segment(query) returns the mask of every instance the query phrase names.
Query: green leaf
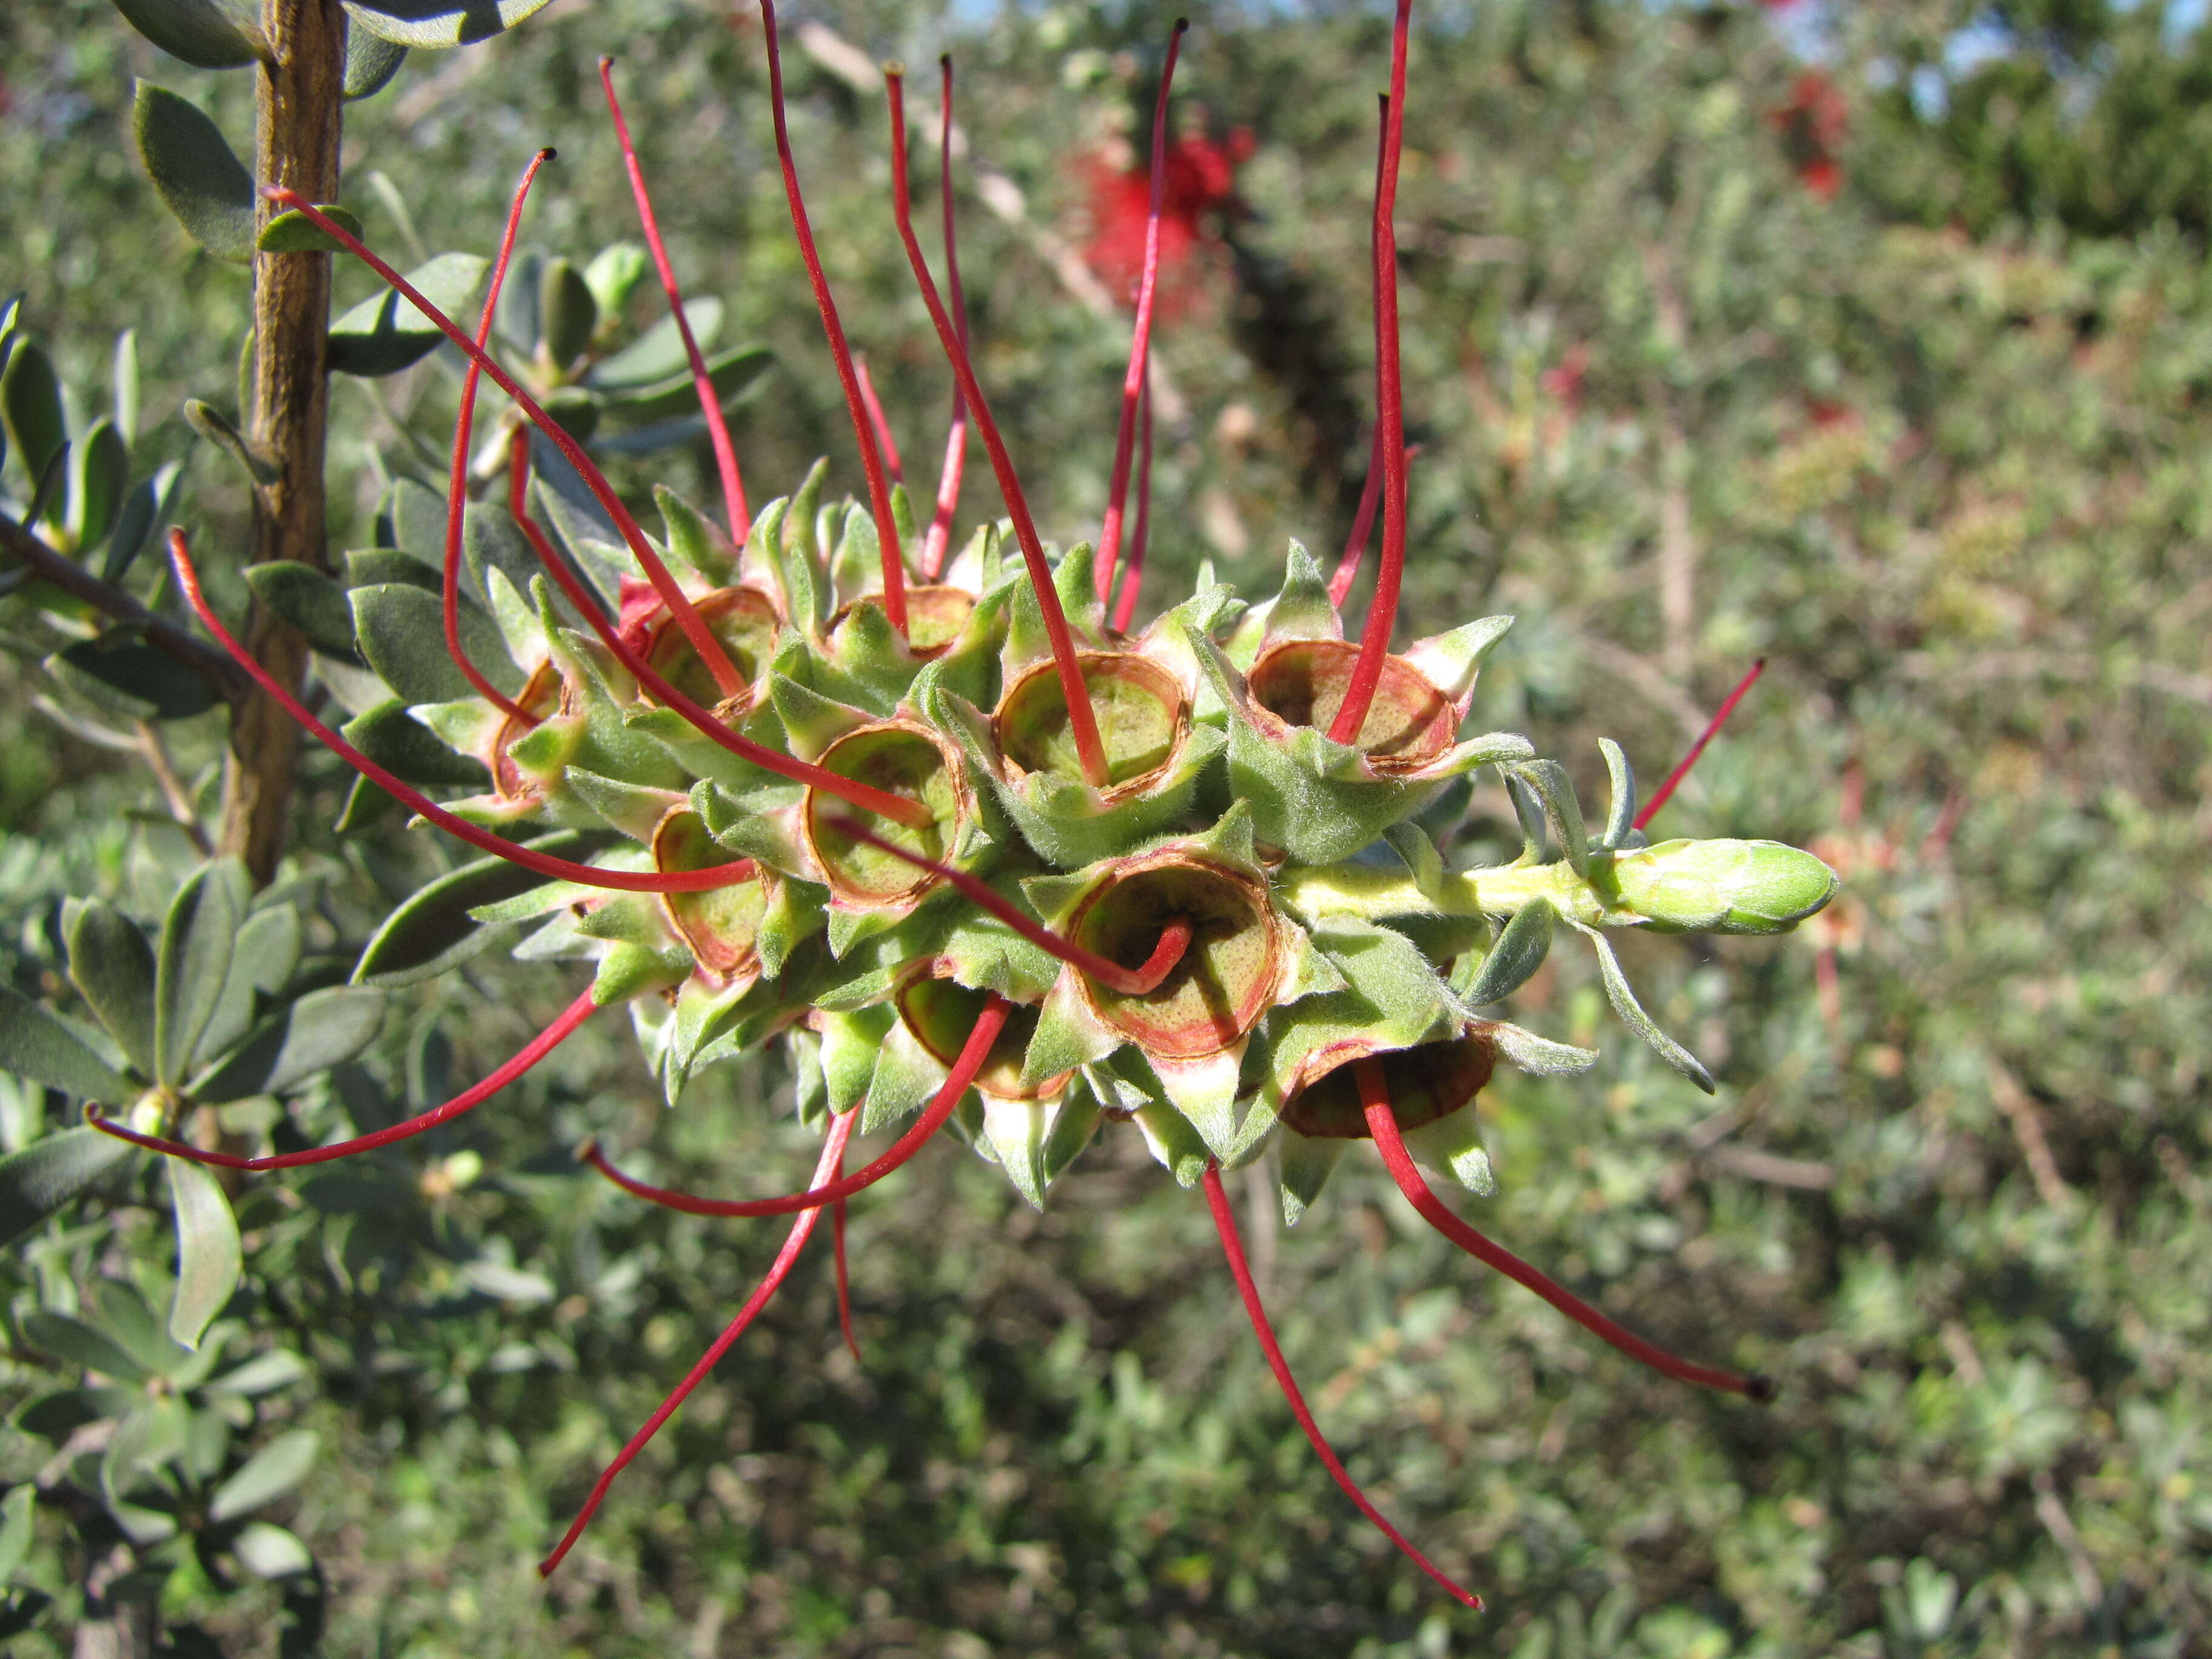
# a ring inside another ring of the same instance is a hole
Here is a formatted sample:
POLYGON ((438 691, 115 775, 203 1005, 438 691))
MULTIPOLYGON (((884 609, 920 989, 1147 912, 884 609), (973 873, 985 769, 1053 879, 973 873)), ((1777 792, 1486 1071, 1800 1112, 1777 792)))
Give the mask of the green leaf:
POLYGON ((486 39, 522 21, 549 3, 546 0, 345 0, 345 9, 358 25, 382 39, 404 46, 434 48, 450 47, 486 39))
POLYGON ((131 460, 129 448, 112 421, 104 416, 95 422, 70 453, 65 525, 80 551, 100 545, 116 519, 118 508, 128 487, 131 460))
POLYGON ((151 1374, 111 1335, 82 1321, 46 1310, 27 1315, 21 1322, 23 1334, 35 1346, 57 1358, 127 1384, 143 1384, 151 1374))
POLYGON ((262 1025, 213 1072, 193 1085, 192 1097, 213 1104, 254 1095, 283 1093, 313 1074, 355 1056, 374 1037, 382 1020, 386 997, 380 989, 342 985, 309 993, 262 1025))
POLYGON ((114 0, 118 9, 137 32, 162 50, 191 65, 206 70, 245 66, 266 54, 266 41, 259 25, 259 7, 255 0, 114 0))
POLYGON ((135 330, 125 330, 118 335, 112 356, 111 372, 113 406, 113 422, 126 447, 135 445, 137 439, 141 386, 135 330))
POLYGON ((189 100, 143 80, 137 83, 132 118, 138 149, 159 196, 194 241, 218 258, 241 263, 252 260, 254 240, 255 200, 252 179, 211 118, 189 100))
POLYGON ((274 1348, 258 1356, 205 1385, 205 1393, 252 1398, 303 1382, 313 1373, 305 1360, 289 1350, 274 1348))
POLYGON ((1660 1029, 1640 1006, 1609 942, 1596 930, 1571 921, 1571 924, 1590 939, 1598 957, 1601 977, 1615 1012, 1631 1030, 1656 1051, 1669 1065, 1709 1095, 1716 1091, 1716 1085, 1709 1072, 1694 1055, 1660 1029))
POLYGON ((319 1450, 319 1437, 313 1431, 296 1430, 276 1436, 216 1490, 207 1511, 211 1521, 232 1521, 276 1500, 304 1480, 313 1466, 319 1450))
POLYGON ((298 963, 301 945, 300 915, 287 902, 264 907, 251 915, 241 929, 219 1005, 194 1048, 190 1064, 198 1068, 233 1048, 244 1037, 252 1022, 257 993, 272 996, 289 981, 298 963))
POLYGON ((186 1159, 171 1158, 167 1162, 178 1241, 177 1286, 167 1328, 173 1341, 196 1352, 206 1328, 234 1293, 243 1272, 240 1232, 227 1195, 211 1171, 186 1159))
MULTIPOLYGON (((617 394, 654 388, 674 377, 689 374, 689 357, 672 315, 664 319, 623 349, 599 362, 583 378, 583 383, 599 392, 617 394)), ((723 325, 724 307, 720 300, 708 296, 687 301, 684 314, 702 353, 711 348, 723 325)))
POLYGON ((187 398, 181 406, 185 420, 194 431, 218 447, 240 465, 252 483, 264 485, 275 483, 282 473, 276 463, 254 447, 228 416, 213 405, 199 399, 187 398))
POLYGON ((134 1087, 55 1016, 4 985, 0 985, 0 1069, 82 1098, 112 1103, 128 1099, 134 1087))
POLYGON ((215 684, 166 653, 138 640, 127 638, 80 641, 46 659, 45 666, 58 683, 104 710, 131 720, 167 720, 186 719, 209 711, 221 700, 215 684))
POLYGON ((650 269, 647 251, 635 242, 617 241, 602 249, 586 266, 582 275, 596 301, 603 319, 618 319, 650 269))
POLYGON ((253 592, 270 611, 301 632, 317 650, 347 659, 354 655, 353 617, 344 590, 332 578, 301 562, 279 560, 246 567, 243 573, 253 592))
MULTIPOLYGON (((289 210, 274 217, 261 230, 254 244, 258 252, 270 253, 338 252, 343 246, 299 210, 289 210)), ((364 235, 361 222, 350 210, 333 204, 321 204, 318 210, 359 239, 364 235)))
MULTIPOLYGON (((544 885, 544 878, 492 855, 472 862, 426 885, 394 908, 367 945, 351 977, 356 984, 392 988, 435 976, 507 937, 521 923, 481 925, 470 915, 471 910, 544 885)), ((572 858, 580 858, 599 838, 568 830, 526 842, 530 848, 572 858)))
MULTIPOLYGON (((329 366, 331 370, 368 378, 392 374, 412 365, 431 352, 446 337, 434 322, 393 291, 378 295, 351 308, 331 325, 329 344, 329 366)), ((449 317, 465 309, 477 292, 489 262, 471 253, 442 253, 406 274, 407 279, 429 304, 449 317)))
POLYGON ((272 1580, 307 1571, 313 1565, 313 1556, 304 1543, 291 1531, 268 1522, 254 1522, 243 1528, 231 1546, 235 1555, 248 1570, 262 1579, 272 1580))
POLYGON ((386 40, 366 28, 351 28, 348 31, 346 63, 343 73, 343 96, 346 101, 360 100, 374 95, 389 83, 403 64, 407 54, 407 46, 386 40))
POLYGON ((0 1504, 0 1585, 5 1585, 14 1576, 28 1553, 33 1537, 35 1486, 27 1480, 9 1491, 0 1504))
POLYGON ((154 1072, 157 1081, 172 1089, 181 1085, 191 1054, 220 1000, 235 940, 247 909, 251 884, 242 863, 233 858, 203 865, 179 890, 165 919, 156 957, 154 1072))
MULTIPOLYGON (((615 394, 611 400, 611 410, 625 422, 638 422, 687 416, 696 418, 699 409, 696 385, 687 367, 682 374, 634 391, 615 394)), ((718 403, 726 409, 775 365, 775 354, 767 348, 757 346, 732 346, 705 360, 710 382, 714 388, 718 403)))
POLYGON ((155 966, 153 952, 139 927, 103 899, 77 902, 64 916, 70 976, 107 1032, 114 1038, 130 1063, 146 1079, 154 1077, 155 966))
POLYGON ((1471 1007, 1498 1002, 1522 986, 1539 969, 1548 954, 1559 912, 1547 900, 1538 897, 1515 914, 1502 930, 1465 995, 1471 1007))
POLYGON ((9 442, 20 458, 27 477, 34 485, 67 441, 68 431, 58 380, 47 353, 33 342, 21 341, 9 356, 4 372, 0 372, 0 417, 3 417, 9 442))
MULTIPOLYGON (((409 705, 468 701, 477 695, 447 652, 439 596, 408 583, 388 583, 349 590, 358 647, 373 670, 409 705)), ((463 601, 458 608, 461 647, 487 680, 510 696, 521 690, 522 676, 509 656, 495 624, 474 604, 463 601)))
POLYGON ((169 520, 183 475, 183 463, 173 461, 165 464, 151 478, 141 481, 124 499, 100 571, 103 579, 114 583, 126 573, 149 543, 157 527, 169 520))
POLYGON ((82 1194, 132 1150, 128 1144, 90 1127, 70 1129, 46 1138, 0 1160, 0 1244, 9 1243, 82 1194))
POLYGON ((586 351, 599 327, 600 318, 598 302, 586 279, 564 258, 550 260, 540 280, 540 338, 546 358, 556 370, 565 371, 586 351))
POLYGON ((1612 851, 1625 847, 1632 830, 1637 805, 1637 788, 1632 768, 1623 750, 1613 739, 1601 738, 1598 740, 1608 770, 1610 797, 1607 823, 1600 844, 1612 851))
POLYGON ((362 713, 340 729, 348 742, 405 781, 420 785, 483 787, 488 776, 481 763, 448 747, 408 711, 408 705, 395 697, 362 713))

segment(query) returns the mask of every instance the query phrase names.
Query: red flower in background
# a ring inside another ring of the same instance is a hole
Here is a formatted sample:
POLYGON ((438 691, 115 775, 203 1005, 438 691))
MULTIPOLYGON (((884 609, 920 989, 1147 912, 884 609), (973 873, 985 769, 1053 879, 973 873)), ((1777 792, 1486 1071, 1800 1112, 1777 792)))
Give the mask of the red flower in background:
POLYGON ((1833 199, 1842 185, 1843 172, 1837 153, 1849 134, 1849 112, 1843 93, 1826 75, 1816 70, 1806 70, 1796 76, 1788 102, 1769 112, 1768 120, 1779 131, 1802 183, 1814 195, 1823 201, 1833 199))
MULTIPOLYGON (((1217 264, 1207 256, 1221 244, 1218 232, 1207 222, 1210 216, 1232 210, 1236 204, 1235 173, 1256 148, 1250 131, 1239 127, 1221 142, 1203 136, 1176 139, 1169 149, 1164 171, 1158 307, 1166 316, 1185 312, 1200 296, 1206 270, 1217 264)), ((1102 149, 1079 158, 1075 169, 1082 183, 1091 230, 1084 249, 1085 261, 1121 303, 1133 307, 1144 259, 1150 190, 1149 171, 1138 158, 1121 160, 1102 149)))

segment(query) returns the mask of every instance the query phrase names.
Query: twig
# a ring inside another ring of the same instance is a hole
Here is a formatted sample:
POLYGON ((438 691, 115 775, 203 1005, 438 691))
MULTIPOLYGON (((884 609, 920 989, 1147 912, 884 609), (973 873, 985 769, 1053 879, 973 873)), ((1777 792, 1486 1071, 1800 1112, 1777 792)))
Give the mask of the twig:
POLYGON ((2086 1613, 2097 1609, 2104 1601, 2105 1591, 2093 1560, 2058 1494, 2053 1475, 2047 1468, 2037 1470, 2031 1478, 2037 1516, 2057 1542, 2066 1559, 2086 1613))
POLYGON ((2093 683, 2110 677, 2131 689, 2148 690, 2212 708, 2212 676, 2194 673, 2159 662, 2140 662, 2109 667, 2092 654, 2018 651, 1975 653, 1955 660, 1940 660, 1929 652, 1911 652, 1899 659, 1893 672, 1903 678, 1932 680, 1955 685, 2009 680, 2045 678, 2075 683, 2093 683))
POLYGON ((200 823, 191 791, 176 772, 157 728, 149 720, 136 721, 138 750, 155 775, 173 818, 204 859, 214 857, 214 848, 200 823))
POLYGON ((1750 1180, 1809 1191, 1822 1191, 1834 1187, 1838 1177, 1832 1164, 1792 1158, 1724 1141, 1706 1150, 1701 1156, 1705 1163, 1721 1171, 1750 1180))
POLYGON ((138 629, 145 642, 210 682, 228 701, 235 702, 246 688, 245 678, 222 653, 175 623, 156 615, 128 592, 98 577, 52 548, 21 524, 0 514, 0 547, 33 569, 38 577, 113 618, 138 629))
POLYGON ((2060 1174, 2044 1132, 2039 1111, 2015 1078, 2001 1062, 1991 1057, 1986 1067, 1992 1098, 2010 1121, 2039 1194, 2045 1203, 2057 1209, 2069 1206, 2075 1194, 2060 1174))

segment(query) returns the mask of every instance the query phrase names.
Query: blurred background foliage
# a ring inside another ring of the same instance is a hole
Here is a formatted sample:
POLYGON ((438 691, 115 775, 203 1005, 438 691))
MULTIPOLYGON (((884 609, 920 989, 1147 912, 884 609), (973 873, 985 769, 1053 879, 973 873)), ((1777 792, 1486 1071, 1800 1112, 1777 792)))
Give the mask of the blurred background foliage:
MULTIPOLYGON (((637 1152, 654 1177, 696 1188, 786 1188, 805 1170, 785 1080, 763 1063, 729 1066, 668 1114, 606 1021, 487 1109, 423 1141, 313 1177, 249 1180, 238 1192, 245 1276, 189 1364, 152 1334, 174 1272, 162 1173, 134 1161, 0 1260, 9 1346, 0 1361, 6 1625, 21 1652, 179 1654, 2182 1655, 2212 1644, 2212 1433, 2203 1261, 2212 1250, 2206 1111, 2212 33, 2176 5, 1862 0, 1826 8, 1462 0, 1423 7, 1400 214, 1415 468, 1411 627, 1510 609, 1521 618, 1477 695, 1486 725, 1526 729, 1589 784, 1608 733, 1662 768, 1752 656, 1771 668, 1670 811, 1680 831, 1810 842, 1846 877, 1844 898, 1785 940, 1626 941, 1656 1012, 1711 1060, 1716 1103, 1623 1042, 1579 1081, 1514 1076, 1484 1097, 1502 1187, 1483 1224, 1624 1318, 1678 1347, 1775 1373, 1781 1402, 1763 1413, 1634 1370, 1412 1224, 1378 1167, 1353 1158, 1310 1217, 1283 1231, 1257 1185, 1247 1226, 1293 1362, 1356 1473, 1409 1533, 1492 1600, 1483 1620, 1447 1615, 1315 1464, 1266 1376, 1194 1197, 1111 1136, 1058 1189, 1046 1214, 948 1143, 860 1202, 853 1289, 865 1363, 836 1340, 826 1250, 617 1487, 578 1555, 542 1589, 533 1565, 597 1467, 675 1380, 763 1269, 779 1234, 650 1212, 578 1175, 568 1150, 588 1132, 637 1152), (118 1522, 142 1464, 185 1531, 142 1539, 118 1522), (114 1412, 173 1401, 173 1442, 117 1453, 114 1412), (55 1340, 58 1317, 107 1331, 128 1352, 55 1340)), ((1148 113, 1169 13, 1121 3, 796 8, 793 131, 832 279, 925 489, 950 399, 945 373, 896 254, 879 100, 864 66, 885 56, 961 68, 964 270, 981 367, 1050 535, 1086 534, 1103 501, 1125 328, 1097 274, 1116 270, 1115 183, 1148 113)), ((1387 16, 1364 4, 1197 4, 1176 107, 1180 137, 1212 167, 1158 349, 1184 408, 1164 424, 1153 517, 1156 598, 1209 557, 1249 592, 1271 591, 1285 538, 1341 538, 1364 466, 1370 359, 1364 261, 1387 16)), ((751 11, 686 0, 556 4, 510 36, 418 55, 349 114, 343 200, 407 262, 444 249, 487 253, 527 155, 546 143, 562 157, 540 188, 526 241, 580 264, 635 234, 592 67, 619 58, 630 114, 680 270, 775 362, 735 429, 757 498, 787 489, 817 453, 850 489, 853 447, 788 234, 751 11)), ((27 321, 88 409, 135 329, 143 380, 133 477, 185 460, 179 519, 241 598, 244 489, 175 413, 185 396, 234 410, 243 270, 198 252, 159 209, 129 136, 134 76, 199 102, 249 154, 251 79, 185 68, 135 36, 103 0, 0 10, 0 291, 27 289, 27 321)), ((119 719, 40 666, 66 641, 50 612, 0 598, 0 966, 15 990, 69 1012, 61 900, 111 900, 150 928, 197 859, 221 716, 119 719)), ((554 969, 480 958, 394 995, 380 1037, 306 1087, 306 1107, 366 1127, 482 1074, 575 988, 554 969)), ((284 995, 328 984, 392 902, 464 855, 391 823, 333 832, 349 780, 327 757, 306 762, 286 896, 305 952, 284 995)), ((333 549, 371 545, 376 500, 395 476, 434 479, 459 377, 438 356, 375 381, 339 380, 331 450, 333 549)), ((1601 994, 1578 965, 1548 967, 1522 996, 1533 1024, 1583 1043, 1601 1030, 1601 994)), ((58 1096, 0 1078, 0 1150, 64 1128, 58 1096)), ((703 446, 623 464, 710 497, 703 446)), ((1467 842, 1508 838, 1502 799, 1481 796, 1467 842)), ((966 517, 996 510, 978 459, 966 517)))

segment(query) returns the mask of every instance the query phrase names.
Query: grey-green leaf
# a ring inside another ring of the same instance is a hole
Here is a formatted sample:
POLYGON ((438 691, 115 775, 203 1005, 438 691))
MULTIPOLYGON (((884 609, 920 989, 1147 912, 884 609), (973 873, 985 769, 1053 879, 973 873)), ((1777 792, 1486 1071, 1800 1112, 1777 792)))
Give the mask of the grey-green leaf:
MULTIPOLYGON (((666 317, 626 347, 598 362, 582 379, 592 389, 614 394, 654 387, 675 376, 689 374, 689 357, 673 317, 666 317)), ((702 352, 710 349, 720 333, 724 316, 723 302, 711 295, 687 301, 684 313, 702 352)))
POLYGON ((246 567, 243 574, 256 596, 275 614, 301 631, 316 649, 342 659, 352 657, 354 649, 354 619, 344 591, 332 578, 305 563, 286 559, 246 567))
POLYGON ((1637 787, 1632 769, 1622 748, 1611 738, 1601 738, 1598 741, 1607 768, 1610 787, 1610 799, 1607 820, 1600 844, 1612 851, 1624 847, 1632 831, 1637 806, 1637 787))
POLYGON ((385 999, 382 990, 342 985, 310 993, 258 1028, 241 1046, 191 1090, 194 1098, 215 1104, 253 1095, 282 1093, 315 1073, 355 1056, 374 1038, 383 1018, 385 999))
POLYGON ((210 1170, 181 1158, 166 1160, 178 1237, 177 1285, 168 1325, 170 1337, 186 1349, 197 1350, 206 1328, 234 1293, 243 1271, 240 1233, 227 1195, 210 1170))
POLYGON ((156 957, 154 1066, 156 1081, 173 1088, 182 1085, 191 1057, 221 998, 234 943, 247 909, 251 888, 244 866, 235 859, 224 859, 200 867, 180 889, 166 916, 156 957))
POLYGON ((546 5, 550 0, 345 0, 346 9, 356 24, 383 39, 404 46, 433 48, 450 47, 486 39, 522 21, 546 5))
POLYGON ((133 112, 134 131, 142 159, 163 203, 197 243, 218 258, 244 263, 253 256, 255 204, 252 179, 212 119, 191 101, 143 80, 138 82, 133 112))
POLYGON ((1592 940, 1608 998, 1624 1024, 1680 1073, 1708 1094, 1716 1092, 1716 1085, 1709 1072, 1697 1058, 1659 1028, 1639 1005, 1609 942, 1599 932, 1578 923, 1571 923, 1592 940))
POLYGON ((21 1322, 22 1334, 38 1348, 72 1364, 131 1384, 144 1383, 150 1373, 109 1334, 76 1318, 42 1310, 25 1316, 21 1322))
POLYGON ((80 1097, 111 1103, 126 1100, 134 1091, 131 1085, 89 1048, 58 1018, 6 986, 0 985, 0 1069, 80 1097))
MULTIPOLYGON (((434 349, 445 337, 436 324, 395 292, 385 292, 356 305, 331 325, 328 362, 331 370, 368 378, 392 374, 412 365, 434 349)), ((478 255, 448 252, 406 273, 408 281, 428 303, 449 318, 465 310, 477 289, 489 262, 478 255)))
POLYGON ((556 370, 566 371, 587 348, 599 325, 599 306, 584 276, 564 258, 549 261, 540 282, 540 339, 546 356, 556 370))
POLYGON ((155 1075, 155 966, 153 951, 137 926, 102 899, 79 902, 64 917, 70 977, 132 1066, 149 1079, 155 1075))
POLYGON ((488 775, 481 763, 449 748, 409 712, 406 704, 395 697, 362 713, 341 729, 345 738, 368 757, 407 782, 425 786, 483 787, 488 775))
POLYGON ((219 1522, 235 1519, 277 1499, 304 1480, 314 1463, 319 1439, 313 1431, 295 1430, 279 1435, 258 1452, 216 1491, 209 1507, 210 1518, 219 1522))
POLYGON ((1540 969, 1549 951, 1558 912, 1549 902, 1538 897, 1516 913, 1502 930, 1464 998, 1472 1007, 1498 1001, 1525 983, 1540 969))
POLYGON ((128 1144, 88 1126, 53 1134, 0 1160, 0 1244, 9 1243, 85 1191, 133 1151, 128 1144))
POLYGON ((388 40, 366 28, 349 29, 346 62, 343 73, 343 96, 348 102, 365 99, 381 90, 392 79, 404 62, 408 48, 404 45, 388 40))
MULTIPOLYGON (((411 705, 471 700, 477 693, 447 653, 439 596, 405 582, 352 588, 349 594, 359 648, 371 667, 405 703, 411 705)), ((510 696, 520 689, 522 678, 507 651, 495 625, 475 605, 464 601, 458 609, 462 647, 485 678, 510 696)))
POLYGON ((118 9, 137 32, 162 50, 191 65, 206 70, 245 66, 266 54, 266 41, 259 25, 259 6, 252 0, 114 0, 118 9))
MULTIPOLYGON (((434 976, 507 937, 522 923, 485 925, 474 921, 469 912, 543 884, 544 878, 495 856, 473 861, 426 885, 394 908, 366 946, 352 975, 356 984, 393 988, 434 976)), ((530 848, 574 859, 581 857, 593 838, 569 830, 526 842, 530 848)))

